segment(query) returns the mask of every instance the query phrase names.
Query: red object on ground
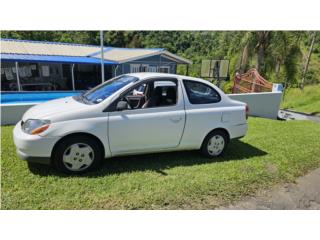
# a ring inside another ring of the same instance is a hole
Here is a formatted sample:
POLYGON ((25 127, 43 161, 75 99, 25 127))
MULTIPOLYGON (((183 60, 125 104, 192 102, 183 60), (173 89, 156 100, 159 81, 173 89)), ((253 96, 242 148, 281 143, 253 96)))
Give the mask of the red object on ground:
POLYGON ((272 86, 273 84, 264 79, 259 73, 256 69, 252 68, 245 73, 243 74, 236 73, 234 80, 234 84, 232 89, 232 93, 241 93, 260 92, 271 92, 272 90, 272 86))

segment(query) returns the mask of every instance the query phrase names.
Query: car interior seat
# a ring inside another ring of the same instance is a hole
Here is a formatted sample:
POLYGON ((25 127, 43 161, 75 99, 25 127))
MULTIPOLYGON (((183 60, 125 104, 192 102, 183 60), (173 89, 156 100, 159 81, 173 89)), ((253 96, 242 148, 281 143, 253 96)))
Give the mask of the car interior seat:
POLYGON ((165 103, 167 105, 171 105, 176 104, 176 91, 175 87, 170 87, 167 89, 165 103))
POLYGON ((150 97, 145 103, 142 107, 143 108, 147 108, 159 106, 161 102, 162 96, 162 88, 160 87, 156 87, 152 92, 150 97))

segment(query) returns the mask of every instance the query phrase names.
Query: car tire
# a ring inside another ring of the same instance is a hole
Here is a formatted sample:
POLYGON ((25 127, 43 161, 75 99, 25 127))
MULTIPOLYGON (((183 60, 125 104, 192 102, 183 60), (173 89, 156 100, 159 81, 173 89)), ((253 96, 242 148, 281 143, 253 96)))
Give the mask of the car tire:
POLYGON ((77 135, 68 137, 59 142, 55 147, 52 155, 52 159, 53 163, 58 170, 68 174, 82 174, 95 169, 99 166, 102 160, 103 156, 103 152, 99 143, 93 138, 86 136, 77 135))
POLYGON ((221 156, 224 152, 229 142, 229 137, 227 133, 225 131, 221 130, 214 130, 207 135, 204 140, 201 147, 201 151, 203 155, 210 158, 215 157, 221 156))

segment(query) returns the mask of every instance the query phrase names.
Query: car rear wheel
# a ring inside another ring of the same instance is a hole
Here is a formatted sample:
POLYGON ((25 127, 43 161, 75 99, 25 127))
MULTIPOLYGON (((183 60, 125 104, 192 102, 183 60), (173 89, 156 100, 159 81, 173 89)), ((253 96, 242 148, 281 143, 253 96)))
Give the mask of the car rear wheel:
POLYGON ((201 149, 201 152, 207 157, 216 157, 222 155, 227 146, 229 139, 228 135, 223 131, 221 130, 215 130, 213 131, 207 135, 203 142, 201 149))
POLYGON ((53 154, 53 161, 58 170, 62 171, 66 173, 84 173, 91 170, 96 168, 100 163, 102 159, 102 153, 101 148, 97 142, 92 138, 85 136, 75 136, 64 139, 55 147, 53 154))

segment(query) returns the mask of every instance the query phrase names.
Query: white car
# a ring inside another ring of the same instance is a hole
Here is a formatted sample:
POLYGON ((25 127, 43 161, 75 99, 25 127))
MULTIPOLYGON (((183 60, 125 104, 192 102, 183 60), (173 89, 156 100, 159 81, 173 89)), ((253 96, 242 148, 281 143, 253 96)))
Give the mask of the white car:
POLYGON ((123 155, 182 150, 200 149, 205 156, 212 157, 222 155, 230 139, 239 138, 245 135, 247 131, 247 108, 245 103, 232 100, 214 85, 205 80, 179 75, 155 73, 133 73, 116 77, 80 95, 54 100, 34 106, 25 113, 22 119, 14 128, 14 140, 18 154, 22 159, 33 162, 55 165, 58 169, 68 173, 81 173, 96 168, 104 158, 123 155))

